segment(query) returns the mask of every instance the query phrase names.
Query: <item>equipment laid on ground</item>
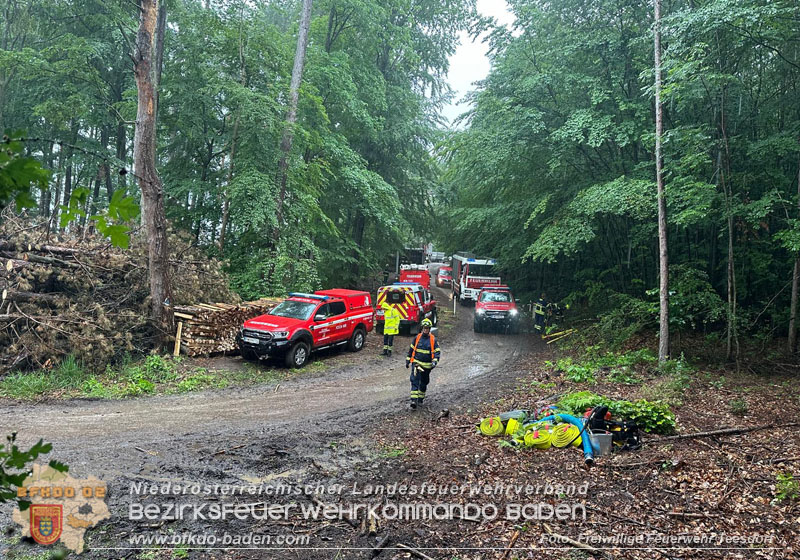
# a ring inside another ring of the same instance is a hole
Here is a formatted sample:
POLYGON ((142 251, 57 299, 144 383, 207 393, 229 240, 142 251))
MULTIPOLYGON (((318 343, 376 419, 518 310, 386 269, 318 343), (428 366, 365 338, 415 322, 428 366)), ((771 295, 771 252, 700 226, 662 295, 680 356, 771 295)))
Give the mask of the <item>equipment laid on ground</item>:
POLYGON ((582 420, 571 415, 558 412, 555 406, 549 405, 530 412, 522 410, 515 410, 496 416, 483 419, 478 427, 481 434, 491 436, 507 436, 511 438, 511 443, 522 447, 540 449, 576 447, 582 448, 586 465, 591 467, 595 458, 610 455, 613 449, 628 450, 640 447, 638 429, 633 421, 611 421, 608 407, 598 406, 588 411, 582 420))

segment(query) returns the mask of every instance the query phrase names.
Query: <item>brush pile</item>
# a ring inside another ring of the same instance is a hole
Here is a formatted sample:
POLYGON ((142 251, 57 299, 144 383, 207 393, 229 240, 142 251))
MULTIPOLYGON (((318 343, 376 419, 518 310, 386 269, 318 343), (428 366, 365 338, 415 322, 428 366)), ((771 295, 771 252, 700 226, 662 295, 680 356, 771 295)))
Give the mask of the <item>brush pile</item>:
MULTIPOLYGON (((101 369, 126 353, 148 352, 155 342, 155 333, 148 319, 149 294, 146 243, 135 237, 129 249, 116 249, 105 239, 73 224, 68 232, 60 232, 55 227, 20 218, 7 208, 0 216, 0 375, 12 369, 47 368, 71 353, 88 368, 101 369)), ((169 239, 173 304, 184 304, 195 301, 226 301, 236 304, 239 298, 230 292, 220 262, 209 258, 186 238, 172 233, 169 239)))

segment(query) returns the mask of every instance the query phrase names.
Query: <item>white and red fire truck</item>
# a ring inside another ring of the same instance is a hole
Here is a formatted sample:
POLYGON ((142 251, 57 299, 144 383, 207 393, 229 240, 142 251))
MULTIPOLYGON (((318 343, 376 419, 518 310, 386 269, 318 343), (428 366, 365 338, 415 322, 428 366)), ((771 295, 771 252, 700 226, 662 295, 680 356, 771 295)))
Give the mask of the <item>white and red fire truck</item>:
POLYGON ((460 304, 464 305, 469 301, 476 301, 480 289, 487 286, 501 285, 501 278, 495 275, 496 260, 494 258, 476 257, 461 253, 457 253, 452 257, 453 277, 452 282, 453 296, 460 304))

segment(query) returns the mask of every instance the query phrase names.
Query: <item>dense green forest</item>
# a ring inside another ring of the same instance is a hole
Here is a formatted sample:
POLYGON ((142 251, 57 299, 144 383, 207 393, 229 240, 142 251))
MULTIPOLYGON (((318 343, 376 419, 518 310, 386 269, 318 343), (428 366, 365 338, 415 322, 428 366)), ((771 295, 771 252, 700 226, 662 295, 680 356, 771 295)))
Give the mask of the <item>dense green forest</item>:
MULTIPOLYGON (((331 285, 352 285, 383 267, 388 255, 412 240, 434 238, 444 250, 465 250, 498 257, 505 278, 526 298, 543 291, 591 313, 605 311, 610 331, 653 323, 657 306, 658 248, 656 234, 653 3, 630 0, 509 0, 517 24, 511 29, 492 25, 477 13, 474 0, 318 0, 314 3, 291 152, 285 167, 281 161, 301 8, 301 1, 168 0, 158 115, 158 168, 165 187, 167 218, 213 255, 227 259, 233 288, 246 297, 331 285), (471 95, 474 105, 454 130, 447 130, 440 111, 451 95, 447 83, 448 59, 462 31, 487 32, 494 67, 471 95)), ((673 328, 787 334, 800 240, 800 11, 793 0, 664 1, 662 8, 664 145, 673 328)), ((51 218, 51 229, 78 228, 85 219, 64 227, 58 217, 71 200, 90 213, 105 208, 119 190, 137 197, 136 181, 118 170, 131 168, 137 95, 131 60, 138 18, 136 3, 120 0, 4 0, 0 33, 0 129, 27 131, 26 150, 52 172, 48 189, 38 192, 32 214, 51 218)))
MULTIPOLYGON (((499 30, 492 35, 494 68, 474 97, 475 110, 465 117, 466 128, 447 140, 445 180, 438 201, 448 219, 442 224, 451 248, 466 247, 498 257, 517 286, 598 309, 611 309, 621 321, 609 321, 612 332, 626 322, 652 322, 656 317, 658 274, 654 132, 653 3, 620 0, 510 1, 517 19, 516 31, 499 30)), ((739 330, 764 329, 786 335, 793 268, 798 248, 800 168, 800 11, 795 1, 664 1, 662 26, 665 183, 667 192, 672 326, 677 329, 724 327, 730 310, 739 330), (728 262, 734 265, 729 283, 728 262)))
MULTIPOLYGON (((290 158, 283 216, 279 225, 281 139, 284 132, 301 3, 289 0, 272 2, 168 0, 158 112, 158 167, 165 189, 167 217, 175 228, 189 232, 199 245, 229 260, 233 287, 246 297, 331 285, 352 285, 363 275, 382 269, 387 256, 434 223, 432 196, 440 171, 433 152, 442 137, 440 109, 450 93, 446 83, 447 59, 456 46, 459 31, 477 23, 473 0, 435 1, 319 0, 314 3, 290 158)), ((104 208, 121 188, 136 196, 137 182, 117 171, 132 168, 136 91, 131 57, 138 23, 137 4, 123 0, 7 0, 2 3, 0 62, 0 130, 23 130, 34 140, 26 148, 53 172, 49 189, 38 198, 38 215, 51 218, 52 229, 58 229, 60 206, 68 204, 77 189, 88 189, 78 204, 90 212, 104 208)))

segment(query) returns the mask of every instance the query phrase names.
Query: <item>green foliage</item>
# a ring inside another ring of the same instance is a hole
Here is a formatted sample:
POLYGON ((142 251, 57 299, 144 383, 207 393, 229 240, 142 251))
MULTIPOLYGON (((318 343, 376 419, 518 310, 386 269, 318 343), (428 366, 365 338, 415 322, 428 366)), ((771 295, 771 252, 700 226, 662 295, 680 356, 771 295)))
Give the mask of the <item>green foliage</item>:
POLYGON ((776 479, 775 498, 777 502, 790 501, 797 500, 800 496, 800 483, 791 472, 786 472, 777 474, 776 479))
POLYGON ((596 354, 597 347, 588 347, 585 358, 579 362, 575 362, 571 357, 562 358, 557 360, 556 364, 545 362, 548 367, 553 367, 558 371, 563 372, 568 380, 578 383, 596 383, 596 373, 602 370, 609 370, 609 380, 632 384, 642 381, 630 370, 635 366, 657 362, 657 359, 650 350, 645 348, 624 353, 618 353, 608 352, 604 354, 596 354))
POLYGON ((734 399, 730 401, 729 405, 731 413, 735 415, 740 417, 744 416, 748 413, 749 409, 747 401, 744 399, 734 399))
POLYGON ((18 209, 33 207, 37 204, 31 194, 31 188, 35 187, 41 190, 47 189, 50 174, 47 170, 43 169, 39 161, 34 158, 23 154, 24 144, 20 139, 25 137, 24 131, 13 132, 6 129, 0 147, 0 211, 13 199, 18 209))
MULTIPOLYGON (((16 444, 16 432, 6 437, 6 444, 0 444, 0 503, 16 502, 21 512, 27 510, 30 505, 28 500, 17 497, 16 488, 22 486, 25 480, 31 473, 28 466, 41 455, 49 453, 52 449, 52 444, 44 443, 41 439, 29 449, 20 449, 16 444)), ((55 470, 63 473, 68 471, 68 466, 52 459, 48 465, 55 470)))
POLYGON ((578 383, 587 383, 592 384, 595 382, 594 371, 595 368, 590 364, 585 365, 573 363, 572 358, 566 357, 558 360, 556 364, 556 369, 564 373, 566 378, 571 381, 578 383))
POLYGON ((567 394, 557 404, 559 409, 576 416, 582 417, 587 409, 597 406, 608 406, 614 418, 634 420, 643 431, 662 434, 671 433, 675 428, 675 416, 667 404, 657 401, 638 400, 633 402, 624 400, 614 400, 586 391, 567 394))
MULTIPOLYGON (((467 128, 444 143, 445 181, 438 198, 443 215, 440 237, 452 248, 498 257, 504 278, 522 294, 546 290, 553 300, 569 297, 587 317, 600 317, 600 335, 617 348, 634 333, 657 325, 657 304, 646 295, 659 288, 655 217, 652 33, 650 8, 641 2, 600 0, 594 2, 521 0, 510 3, 516 19, 514 34, 499 28, 493 33, 493 68, 476 93, 467 128)), ((750 316, 739 332, 764 324, 771 331, 788 323, 787 309, 790 295, 784 287, 800 245, 800 227, 796 208, 799 113, 784 110, 798 105, 797 90, 782 85, 797 82, 793 40, 800 31, 791 2, 711 0, 700 4, 677 3, 667 11, 664 23, 664 103, 669 117, 663 139, 671 276, 670 326, 682 330, 724 329, 729 217, 732 223, 738 312, 750 316), (766 100, 752 92, 770 92, 766 100)))

